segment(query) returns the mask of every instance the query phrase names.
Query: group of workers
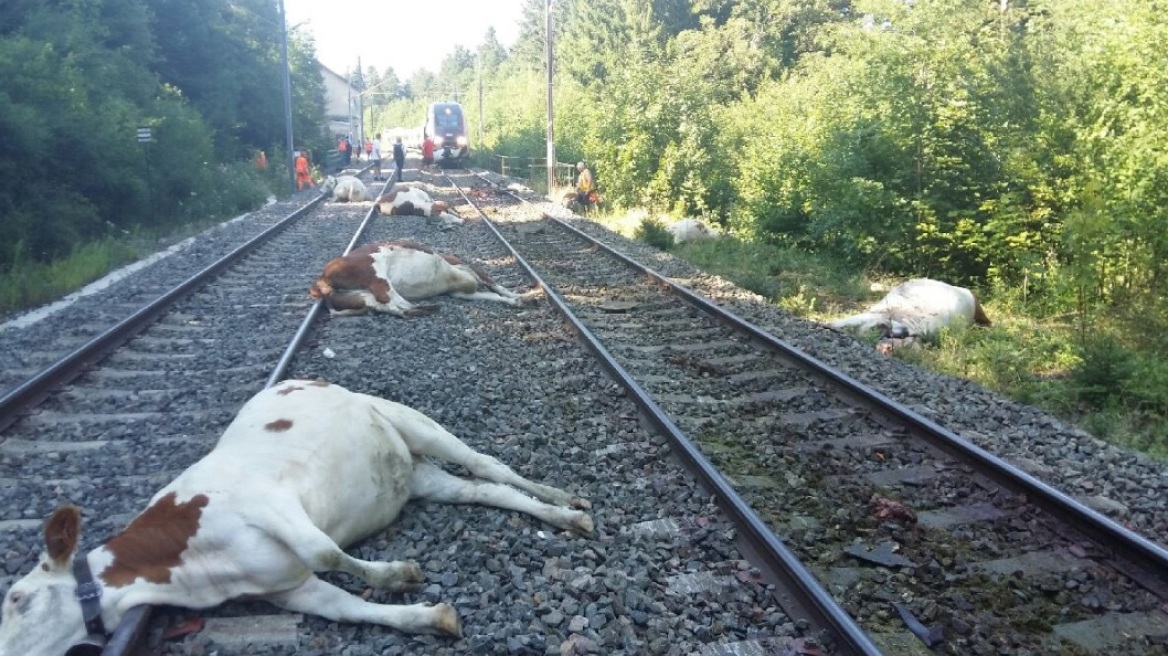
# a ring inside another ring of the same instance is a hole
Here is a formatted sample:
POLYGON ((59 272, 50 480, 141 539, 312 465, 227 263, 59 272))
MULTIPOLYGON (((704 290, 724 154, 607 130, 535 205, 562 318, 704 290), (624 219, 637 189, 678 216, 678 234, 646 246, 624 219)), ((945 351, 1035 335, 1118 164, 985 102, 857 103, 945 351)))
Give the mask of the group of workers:
MULTIPOLYGON (((575 191, 577 203, 582 207, 593 207, 598 201, 597 189, 593 174, 581 160, 576 167, 578 174, 575 191)), ((301 149, 295 159, 295 167, 297 190, 302 191, 306 188, 315 188, 306 152, 301 149)), ((373 165, 375 181, 383 181, 381 161, 381 134, 377 133, 372 140, 366 140, 366 150, 368 159, 373 165)), ((405 154, 405 150, 401 137, 397 137, 394 144, 392 155, 396 167, 395 176, 397 181, 402 181, 405 154)), ((433 146, 429 139, 423 142, 423 165, 433 164, 433 146)), ((256 159, 256 167, 264 171, 268 165, 265 153, 261 150, 256 159)), ((347 142, 347 137, 342 142, 347 142)))

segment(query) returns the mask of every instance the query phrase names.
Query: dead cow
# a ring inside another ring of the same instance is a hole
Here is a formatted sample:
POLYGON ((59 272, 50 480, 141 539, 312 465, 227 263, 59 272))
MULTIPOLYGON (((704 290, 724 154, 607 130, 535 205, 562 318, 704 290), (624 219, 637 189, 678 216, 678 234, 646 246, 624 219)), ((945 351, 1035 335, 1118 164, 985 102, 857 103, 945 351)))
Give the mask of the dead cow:
POLYGON ((363 314, 370 310, 406 317, 433 312, 433 306, 415 306, 414 302, 445 294, 464 299, 493 301, 518 306, 523 302, 519 295, 494 282, 486 272, 479 267, 467 264, 455 255, 436 253, 427 246, 406 240, 371 243, 327 263, 322 274, 308 291, 313 299, 325 299, 332 316, 363 314))
POLYGON ((701 221, 694 219, 683 219, 666 228, 673 237, 675 243, 679 244, 692 241, 712 238, 717 235, 707 226, 701 221))
POLYGON ((321 186, 322 193, 338 202, 363 202, 371 200, 371 195, 363 182, 354 176, 341 176, 337 177, 329 176, 321 186))
POLYGON ((293 612, 319 615, 334 621, 376 623, 408 632, 459 636, 461 623, 449 603, 396 605, 368 602, 316 577, 315 572, 343 571, 376 588, 397 591, 417 589, 425 578, 415 562, 370 562, 349 556, 342 548, 386 529, 410 498, 450 503, 477 503, 517 511, 585 536, 593 531, 593 520, 580 509, 588 504, 561 490, 527 480, 495 458, 477 453, 424 414, 402 405, 318 381, 285 381, 254 396, 240 411, 211 452, 164 487, 121 533, 89 553, 78 553, 80 510, 71 506, 58 509, 44 525, 45 550, 34 570, 14 584, 4 600, 0 640, 0 656, 58 656, 87 637, 87 623, 92 627, 88 645, 117 624, 128 609, 139 604, 207 608, 240 596, 264 599, 293 612), (432 462, 431 458, 467 468, 476 479, 468 480, 451 475, 432 462))
POLYGON ((376 200, 378 211, 382 214, 394 216, 403 216, 407 215, 439 218, 441 227, 446 228, 464 224, 462 219, 450 211, 449 204, 443 201, 435 201, 423 190, 415 187, 397 188, 383 195, 376 200))
POLYGON ((989 326, 991 322, 982 308, 976 296, 968 289, 951 285, 937 280, 921 278, 909 280, 891 289, 884 298, 872 306, 865 312, 832 322, 830 326, 837 329, 863 330, 880 329, 885 340, 889 340, 881 352, 886 352, 901 342, 891 341, 935 334, 945 327, 961 322, 989 326))

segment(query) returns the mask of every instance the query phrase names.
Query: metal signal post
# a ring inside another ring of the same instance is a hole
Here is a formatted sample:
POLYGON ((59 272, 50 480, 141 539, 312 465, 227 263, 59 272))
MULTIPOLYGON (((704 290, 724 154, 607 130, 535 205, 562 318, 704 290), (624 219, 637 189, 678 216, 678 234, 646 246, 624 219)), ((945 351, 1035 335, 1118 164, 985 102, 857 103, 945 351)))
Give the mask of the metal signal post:
POLYGON ((286 142, 289 180, 293 194, 297 191, 296 183, 295 162, 290 82, 290 74, 287 35, 288 31, 284 0, 279 0, 279 9, 281 24, 281 43, 283 66, 283 86, 286 132, 286 142))
POLYGON ((553 0, 547 0, 546 7, 546 51, 547 73, 547 192, 549 196, 552 194, 554 185, 556 164, 554 139, 553 104, 553 73, 554 69, 553 54, 552 8, 553 0))

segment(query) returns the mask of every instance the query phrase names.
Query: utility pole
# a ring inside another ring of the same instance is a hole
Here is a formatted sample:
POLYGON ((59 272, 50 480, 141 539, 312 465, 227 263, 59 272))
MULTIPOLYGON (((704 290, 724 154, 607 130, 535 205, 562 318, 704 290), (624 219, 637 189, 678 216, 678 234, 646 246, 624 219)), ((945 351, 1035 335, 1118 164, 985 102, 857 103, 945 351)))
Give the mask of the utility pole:
POLYGON ((290 187, 292 192, 296 193, 296 181, 292 113, 290 83, 290 74, 287 35, 287 22, 284 4, 284 0, 279 0, 279 10, 281 22, 281 43, 283 66, 283 88, 286 130, 286 136, 287 158, 290 187))
POLYGON ((480 52, 477 64, 478 74, 478 103, 479 107, 478 144, 478 148, 482 149, 484 140, 483 135, 484 113, 483 100, 482 61, 480 52))
POLYGON ((554 69, 553 52, 552 10, 553 0, 546 0, 546 51, 547 73, 547 192, 550 197, 554 186, 556 162, 555 158, 553 110, 553 73, 554 69))
POLYGON ((357 144, 364 144, 365 125, 364 118, 363 98, 365 87, 361 65, 361 59, 358 55, 357 70, 357 77, 359 86, 357 102, 358 104, 358 123, 357 144))

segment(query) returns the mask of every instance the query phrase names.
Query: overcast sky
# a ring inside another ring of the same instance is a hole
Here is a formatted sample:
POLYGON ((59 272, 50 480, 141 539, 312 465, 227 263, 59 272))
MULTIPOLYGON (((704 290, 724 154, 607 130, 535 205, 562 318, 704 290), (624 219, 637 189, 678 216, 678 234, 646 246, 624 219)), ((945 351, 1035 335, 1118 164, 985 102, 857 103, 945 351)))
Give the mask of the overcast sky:
POLYGON ((417 70, 426 69, 437 73, 442 60, 458 45, 474 50, 481 44, 488 28, 493 25, 501 43, 509 49, 517 38, 523 0, 285 0, 289 27, 308 20, 299 30, 311 30, 315 37, 318 58, 325 65, 343 76, 347 69, 355 69, 360 55, 362 69, 374 65, 381 71, 390 65, 401 80, 407 79, 417 70))

